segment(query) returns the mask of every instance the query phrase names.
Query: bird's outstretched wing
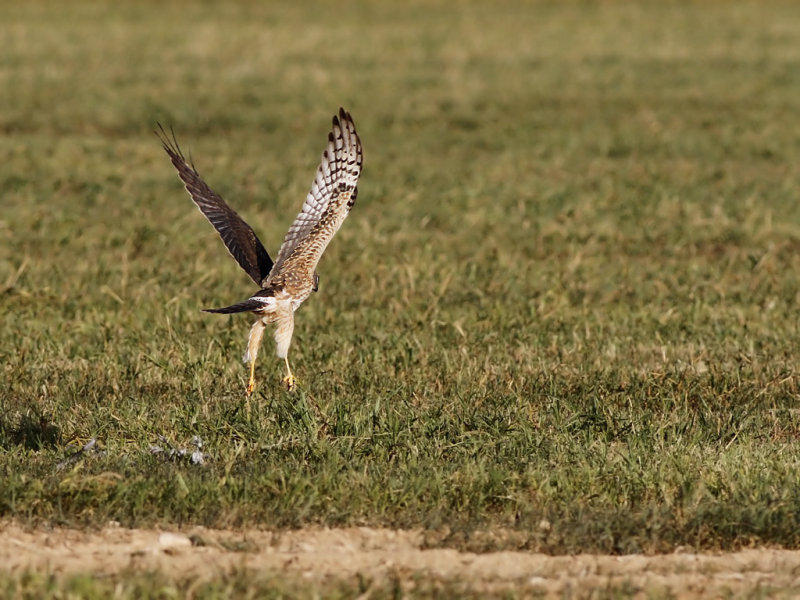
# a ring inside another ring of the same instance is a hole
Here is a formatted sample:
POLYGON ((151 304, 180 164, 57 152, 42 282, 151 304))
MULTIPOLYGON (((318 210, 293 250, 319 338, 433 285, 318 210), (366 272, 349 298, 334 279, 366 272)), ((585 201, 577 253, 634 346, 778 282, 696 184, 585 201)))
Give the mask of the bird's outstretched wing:
POLYGON ((358 180, 362 170, 362 146, 350 114, 341 107, 337 116, 333 116, 333 127, 328 136, 328 142, 311 188, 301 210, 286 235, 270 274, 262 284, 262 288, 284 275, 299 262, 303 262, 309 273, 314 270, 319 259, 356 200, 358 180))
POLYGON ((187 162, 172 131, 171 140, 159 123, 156 132, 193 201, 216 230, 232 256, 256 284, 260 285, 272 268, 273 261, 252 229, 227 203, 206 184, 192 164, 187 162))

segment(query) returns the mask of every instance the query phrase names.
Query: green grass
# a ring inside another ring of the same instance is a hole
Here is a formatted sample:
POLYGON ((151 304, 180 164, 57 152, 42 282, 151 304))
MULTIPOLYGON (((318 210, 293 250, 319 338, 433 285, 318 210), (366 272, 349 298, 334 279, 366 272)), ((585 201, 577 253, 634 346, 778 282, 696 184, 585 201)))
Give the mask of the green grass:
MULTIPOLYGON (((134 600, 170 600, 189 597, 199 600, 238 598, 252 598, 281 600, 287 598, 308 598, 349 599, 368 592, 368 598, 387 599, 402 598, 405 590, 398 578, 386 584, 377 584, 365 578, 348 581, 310 581, 272 576, 254 576, 246 571, 235 572, 212 581, 205 581, 189 578, 174 580, 161 573, 139 573, 132 571, 126 574, 121 583, 112 579, 85 576, 59 577, 28 573, 14 578, 0 575, 0 590, 9 598, 60 600, 64 598, 134 600)), ((441 582, 430 581, 414 586, 414 597, 428 598, 453 597, 477 598, 486 597, 470 593, 456 582, 445 581, 441 582)), ((498 595, 492 597, 514 597, 498 595)))
POLYGON ((728 549, 758 544, 800 547, 800 422, 798 296, 800 277, 800 113, 800 6, 790 2, 602 2, 459 3, 419 1, 408 6, 355 2, 203 5, 172 3, 35 2, 0 6, 4 50, 0 60, 0 516, 28 523, 237 526, 367 525, 430 528, 432 544, 474 549, 522 548, 548 552, 656 552, 677 548, 728 549), (240 363, 250 319, 203 314, 199 309, 239 301, 255 290, 184 193, 152 130, 157 121, 171 126, 205 178, 251 223, 273 254, 308 190, 333 113, 341 104, 351 110, 364 143, 365 161, 358 203, 320 264, 321 288, 298 312, 291 356, 302 389, 292 396, 279 388, 282 367, 268 339, 258 365, 258 390, 248 405, 242 395, 247 369, 240 363), (199 436, 209 459, 201 466, 150 454, 160 435, 180 449, 199 436), (57 465, 92 437, 100 450, 57 465), (506 533, 493 539, 475 533, 495 527, 506 533))
MULTIPOLYGON (((492 590, 490 585, 479 592, 469 589, 461 582, 449 580, 403 578, 400 574, 394 575, 386 582, 376 582, 365 576, 344 581, 307 580, 254 575, 246 571, 239 571, 212 581, 194 580, 190 578, 173 580, 160 573, 128 573, 122 582, 85 576, 77 576, 61 578, 28 573, 14 578, 0 576, 0 589, 10 598, 45 600, 60 600, 64 598, 132 600, 170 600, 188 597, 199 600, 209 600, 235 598, 250 598, 283 600, 287 598, 316 599, 323 597, 331 600, 364 597, 386 600, 407 597, 428 599, 449 598, 475 599, 494 598, 506 600, 517 598, 546 597, 544 590, 522 583, 517 590, 492 590)), ((611 584, 605 589, 588 591, 576 596, 611 600, 635 597, 640 590, 630 584, 611 584)), ((767 588, 760 596, 757 591, 750 596, 754 598, 771 597, 767 588)), ((647 597, 654 598, 670 598, 669 593, 656 593, 647 597)))
MULTIPOLYGON (((57 600, 65 598, 98 599, 114 598, 120 600, 130 599, 165 600, 188 597, 203 600, 235 598, 253 598, 281 600, 287 598, 318 598, 341 599, 353 598, 369 590, 369 597, 390 599, 402 597, 403 587, 397 580, 385 585, 375 585, 368 579, 348 581, 299 581, 273 576, 255 576, 245 571, 235 572, 212 581, 188 578, 174 580, 159 572, 141 573, 127 572, 121 583, 111 578, 76 576, 60 578, 50 575, 27 573, 17 577, 0 576, 0 589, 6 597, 57 600)), ((423 593, 415 597, 436 598, 441 596, 436 594, 461 594, 457 582, 429 582, 414 591, 423 593)), ((480 598, 476 595, 467 597, 480 598)))

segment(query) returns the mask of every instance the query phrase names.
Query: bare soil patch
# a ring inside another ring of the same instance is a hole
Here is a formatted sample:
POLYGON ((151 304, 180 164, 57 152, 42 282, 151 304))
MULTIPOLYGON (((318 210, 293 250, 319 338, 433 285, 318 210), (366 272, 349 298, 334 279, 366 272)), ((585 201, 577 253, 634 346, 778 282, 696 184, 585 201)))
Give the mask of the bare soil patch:
POLYGON ((425 548, 423 532, 364 528, 328 529, 312 528, 294 531, 228 531, 199 528, 183 531, 135 530, 112 526, 96 531, 55 528, 31 530, 8 523, 0 525, 0 570, 13 573, 31 570, 67 574, 90 573, 109 575, 131 570, 160 570, 174 577, 210 578, 228 572, 245 569, 267 574, 276 573, 310 579, 365 577, 379 582, 390 577, 410 580, 421 577, 445 581, 458 581, 473 589, 491 591, 511 589, 546 595, 577 594, 595 589, 629 589, 634 595, 663 593, 684 598, 749 595, 755 592, 788 596, 800 591, 800 551, 753 549, 733 553, 608 556, 602 555, 549 556, 541 554, 509 551, 479 554, 448 549, 425 548))

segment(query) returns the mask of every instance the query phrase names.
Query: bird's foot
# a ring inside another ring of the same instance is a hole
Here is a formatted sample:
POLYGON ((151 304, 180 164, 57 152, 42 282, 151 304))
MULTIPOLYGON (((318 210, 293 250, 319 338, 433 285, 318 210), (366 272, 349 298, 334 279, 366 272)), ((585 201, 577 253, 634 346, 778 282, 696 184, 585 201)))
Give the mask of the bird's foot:
POLYGON ((255 387, 255 382, 254 380, 250 380, 247 385, 246 390, 246 397, 250 397, 255 387))
POLYGON ((282 382, 286 387, 287 391, 293 392, 296 386, 297 381, 294 375, 290 373, 285 376, 282 380, 282 382))

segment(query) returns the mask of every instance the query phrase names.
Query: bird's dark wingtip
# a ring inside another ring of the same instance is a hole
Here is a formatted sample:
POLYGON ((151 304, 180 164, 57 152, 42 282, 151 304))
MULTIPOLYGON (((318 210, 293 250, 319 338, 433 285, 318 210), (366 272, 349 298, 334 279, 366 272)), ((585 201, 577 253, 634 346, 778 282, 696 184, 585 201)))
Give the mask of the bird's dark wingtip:
POLYGON ((341 123, 352 123, 352 118, 351 114, 342 107, 340 107, 338 116, 341 123))
POLYGON ((185 161, 184 155, 177 140, 177 138, 173 127, 171 125, 168 133, 160 122, 156 122, 157 129, 154 129, 154 132, 161 142, 164 149, 171 157, 177 157, 185 161))
POLYGON ((169 154, 172 149, 169 140, 168 136, 163 126, 160 122, 156 122, 156 127, 152 132, 157 136, 163 147, 169 154))

